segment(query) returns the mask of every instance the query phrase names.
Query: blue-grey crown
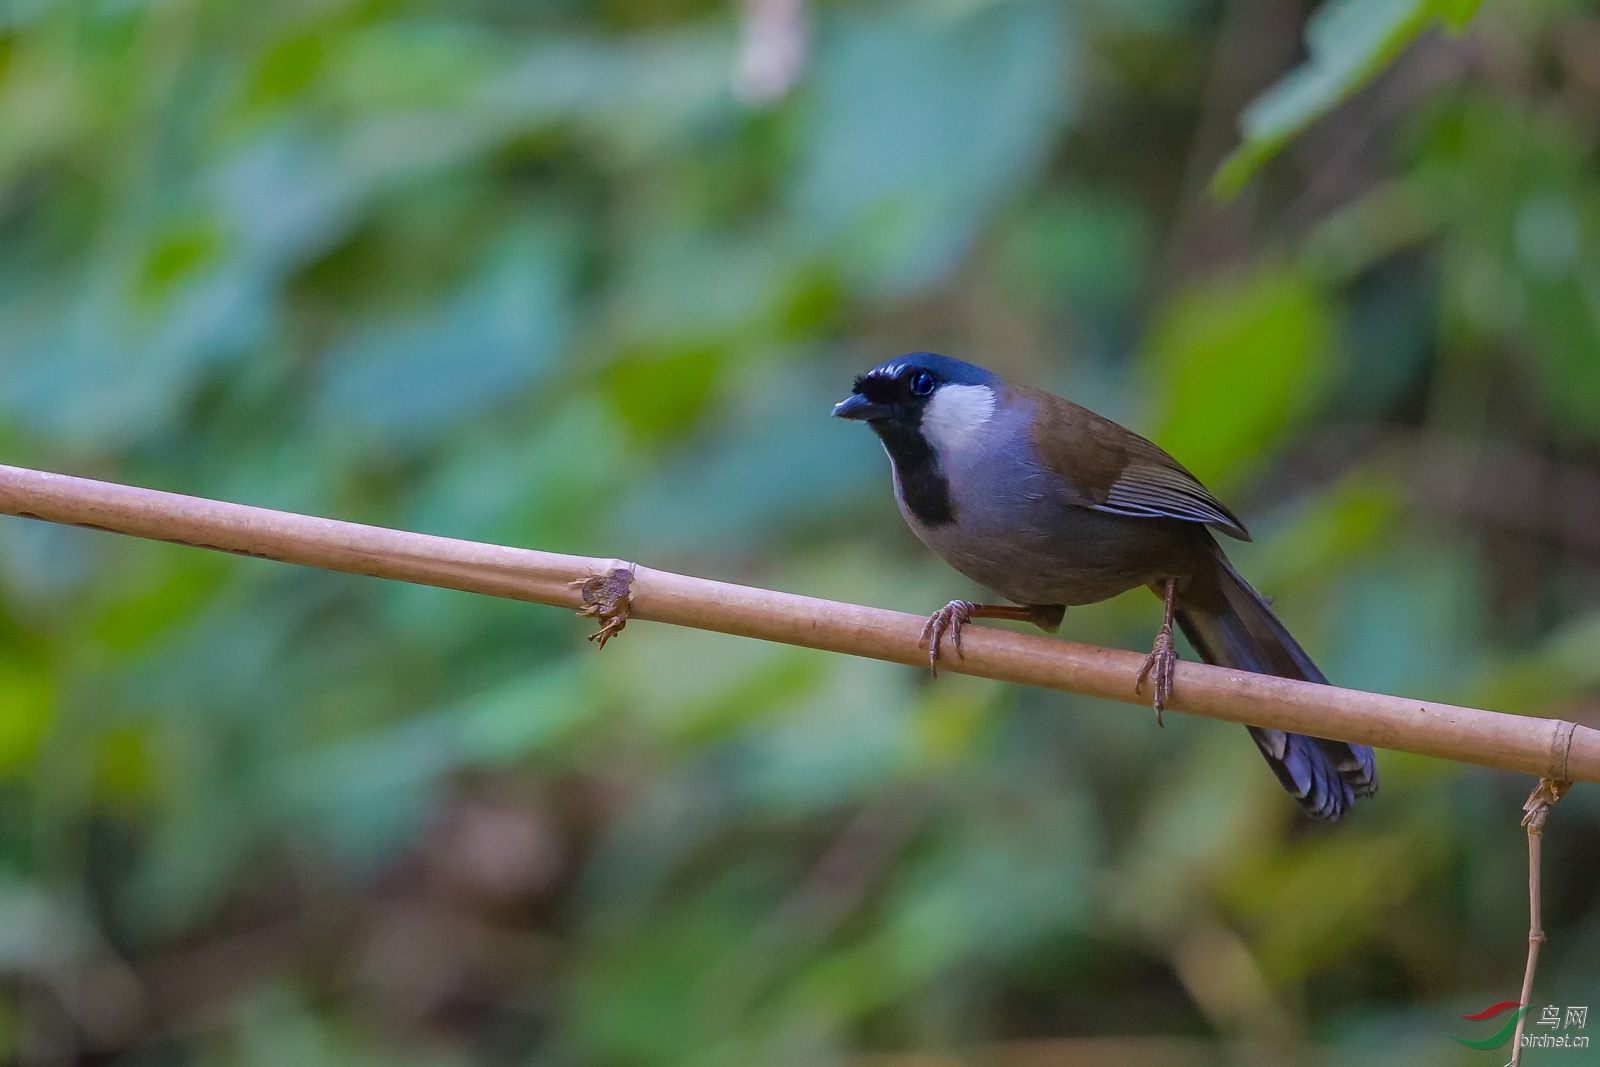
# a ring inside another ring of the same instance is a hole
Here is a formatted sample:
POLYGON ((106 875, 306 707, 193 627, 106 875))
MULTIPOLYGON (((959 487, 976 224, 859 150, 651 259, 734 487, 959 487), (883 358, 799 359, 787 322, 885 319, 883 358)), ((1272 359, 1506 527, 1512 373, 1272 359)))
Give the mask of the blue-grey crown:
POLYGON ((998 377, 981 367, 953 358, 929 352, 916 352, 892 358, 866 372, 857 380, 897 378, 908 370, 927 370, 942 382, 965 385, 986 385, 992 388, 999 384, 998 377))

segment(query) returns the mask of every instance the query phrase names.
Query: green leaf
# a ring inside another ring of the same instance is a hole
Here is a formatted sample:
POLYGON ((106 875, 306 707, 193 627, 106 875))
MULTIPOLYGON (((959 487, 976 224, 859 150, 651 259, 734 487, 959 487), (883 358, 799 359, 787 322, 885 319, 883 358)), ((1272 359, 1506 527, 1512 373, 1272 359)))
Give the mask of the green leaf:
POLYGON ((980 5, 964 19, 934 18, 914 7, 842 19, 839 30, 820 47, 816 63, 816 99, 806 155, 797 172, 793 199, 807 231, 841 243, 847 273, 857 284, 881 292, 910 292, 949 274, 970 247, 978 227, 1009 191, 1042 164, 1071 105, 1068 76, 1076 64, 1057 4, 980 5))
POLYGON ((1270 265, 1255 275, 1198 286, 1180 295, 1158 320, 1147 346, 1147 371, 1158 398, 1155 439, 1211 487, 1220 490, 1241 481, 1286 434, 1314 411, 1332 380, 1334 337, 1332 314, 1324 294, 1302 272, 1270 265))
POLYGON ((561 243, 543 235, 515 235, 489 256, 491 263, 443 308, 407 314, 395 320, 367 324, 329 354, 322 412, 332 425, 349 424, 390 445, 421 444, 500 403, 538 378, 556 359, 568 332, 567 269, 561 243))
POLYGON ((1305 33, 1310 60, 1289 73, 1248 107, 1239 120, 1244 142, 1221 164, 1211 183, 1212 194, 1226 199, 1236 195, 1260 167, 1306 127, 1355 93, 1409 46, 1424 31, 1439 22, 1459 31, 1471 19, 1482 0, 1330 0, 1309 19, 1305 33))

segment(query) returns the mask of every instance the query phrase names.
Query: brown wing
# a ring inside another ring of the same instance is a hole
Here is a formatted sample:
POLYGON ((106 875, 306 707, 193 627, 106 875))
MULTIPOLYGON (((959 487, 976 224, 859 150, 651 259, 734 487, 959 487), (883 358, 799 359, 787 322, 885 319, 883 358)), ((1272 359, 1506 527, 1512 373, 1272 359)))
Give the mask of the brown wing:
POLYGON ((1042 461, 1071 485, 1088 508, 1137 517, 1166 517, 1205 524, 1246 542, 1251 538, 1240 520, 1179 463, 1152 442, 1076 404, 1042 391, 1007 385, 1016 400, 1032 400, 1036 407, 1034 441, 1042 461))

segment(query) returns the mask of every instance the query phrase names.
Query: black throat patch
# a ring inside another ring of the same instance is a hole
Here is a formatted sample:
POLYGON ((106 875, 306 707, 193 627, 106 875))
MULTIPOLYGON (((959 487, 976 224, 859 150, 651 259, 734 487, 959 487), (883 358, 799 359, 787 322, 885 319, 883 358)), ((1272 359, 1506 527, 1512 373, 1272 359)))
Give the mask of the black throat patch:
POLYGON ((908 510, 926 527, 939 527, 955 521, 954 506, 950 496, 948 479, 940 468, 937 455, 921 433, 920 427, 895 420, 877 420, 870 424, 883 442, 893 463, 899 482, 902 497, 908 510))

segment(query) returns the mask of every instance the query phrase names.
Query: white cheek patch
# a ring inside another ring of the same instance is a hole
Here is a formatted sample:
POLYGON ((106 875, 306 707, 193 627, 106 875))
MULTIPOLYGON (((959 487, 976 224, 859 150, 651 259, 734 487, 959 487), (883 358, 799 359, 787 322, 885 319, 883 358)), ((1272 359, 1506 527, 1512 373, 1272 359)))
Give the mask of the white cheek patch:
POLYGON ((947 384, 938 389, 930 398, 922 414, 921 427, 923 435, 930 445, 943 456, 954 453, 979 435, 993 415, 996 407, 996 394, 989 386, 947 384))

